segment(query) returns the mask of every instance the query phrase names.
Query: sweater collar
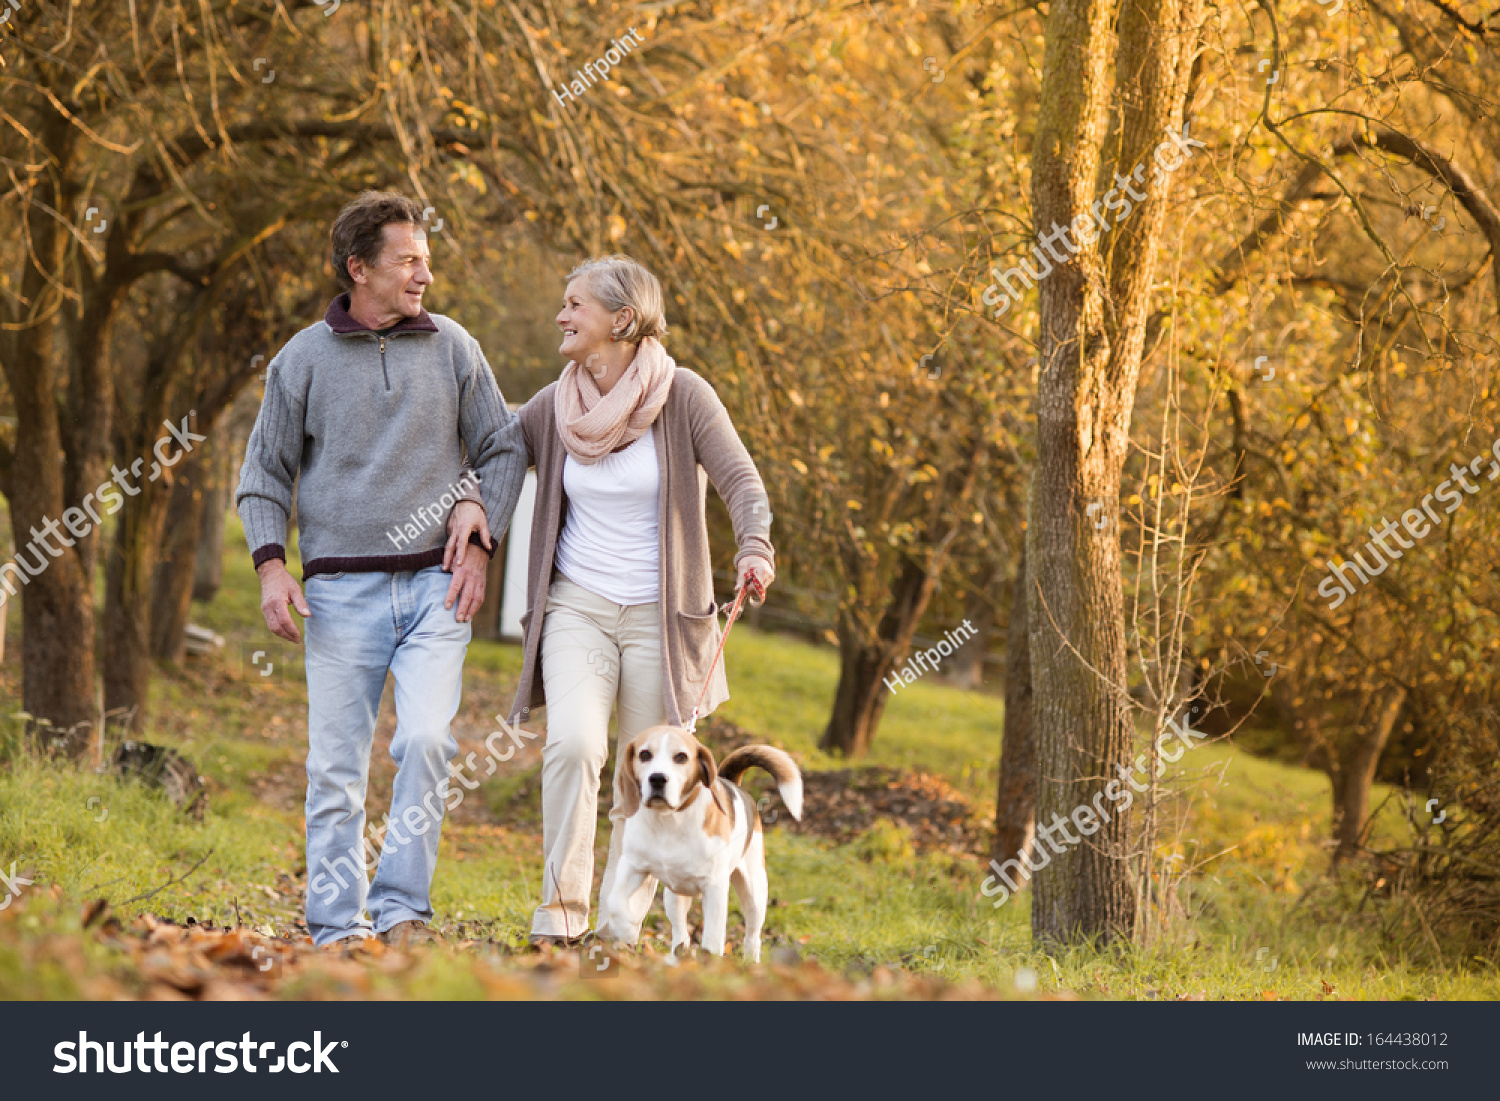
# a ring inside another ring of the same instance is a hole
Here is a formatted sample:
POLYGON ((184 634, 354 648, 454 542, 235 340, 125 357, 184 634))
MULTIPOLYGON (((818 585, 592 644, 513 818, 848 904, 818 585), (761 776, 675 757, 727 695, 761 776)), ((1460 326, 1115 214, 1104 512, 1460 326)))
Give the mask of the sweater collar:
MULTIPOLYGON (((344 335, 375 332, 354 319, 349 313, 350 295, 346 292, 337 296, 331 301, 325 316, 325 321, 336 334, 344 335)), ((405 332, 439 332, 438 327, 424 308, 417 317, 404 319, 391 330, 391 334, 405 332)))

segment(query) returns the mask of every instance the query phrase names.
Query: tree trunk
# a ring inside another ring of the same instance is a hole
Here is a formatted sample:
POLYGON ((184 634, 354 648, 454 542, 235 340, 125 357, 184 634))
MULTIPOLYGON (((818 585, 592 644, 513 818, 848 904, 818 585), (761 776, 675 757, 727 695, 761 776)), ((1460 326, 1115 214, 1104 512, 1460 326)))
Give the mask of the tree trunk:
MULTIPOLYGON (((69 503, 76 503, 112 476, 108 445, 112 438, 115 397, 115 374, 110 337, 113 316, 129 286, 118 275, 129 262, 128 234, 123 223, 132 220, 116 218, 113 232, 104 240, 105 268, 97 279, 90 263, 80 264, 82 310, 74 321, 66 310, 63 328, 67 332, 69 384, 67 438, 69 465, 65 474, 64 491, 69 503)), ((95 577, 104 535, 95 528, 78 541, 78 551, 86 576, 95 577)))
POLYGON ((151 656, 179 666, 184 659, 187 627, 194 594, 199 545, 204 527, 204 512, 211 494, 210 483, 214 478, 218 458, 204 445, 200 445, 177 469, 176 483, 169 494, 164 531, 165 542, 154 570, 151 617, 151 656))
MULTIPOLYGON (((1037 409, 1038 453, 1027 528, 1028 604, 1038 778, 1037 822, 1056 825, 1094 798, 1129 755, 1133 738, 1132 715, 1123 697, 1126 659, 1118 533, 1115 520, 1128 423, 1119 383, 1108 375, 1111 348, 1101 292, 1103 260, 1085 249, 1069 264, 1061 265, 1040 283, 1041 359, 1037 409)), ((1069 223, 1091 203, 1100 147, 1088 139, 1099 127, 1108 91, 1105 78, 1111 5, 1093 0, 1055 0, 1049 14, 1043 104, 1033 168, 1033 211, 1037 228, 1069 223)), ((1128 818, 1116 812, 1085 842, 1063 824, 1033 882, 1032 935, 1043 943, 1130 938, 1135 916, 1127 856, 1128 818)))
POLYGON ((1397 686, 1387 690, 1377 706, 1373 722, 1353 738, 1330 773, 1333 784, 1333 806, 1334 833, 1337 843, 1333 860, 1335 864, 1357 854, 1365 845, 1369 827, 1370 793, 1380 759, 1407 697, 1407 688, 1397 686))
MULTIPOLYGON (((1129 821, 1105 790, 1131 755, 1135 729, 1127 686, 1118 504, 1159 238, 1164 220, 1166 183, 1150 183, 1146 198, 1091 244, 1080 239, 1076 254, 1052 268, 1038 243, 1040 371, 1037 402, 1038 450, 1027 528, 1028 609, 1038 781, 1036 823, 1052 854, 1033 879, 1032 933, 1040 943, 1108 942, 1133 936, 1136 912, 1128 853, 1129 821), (1081 806, 1109 809, 1092 835, 1074 834, 1065 821, 1081 806)), ((1168 129, 1180 130, 1201 0, 1134 0, 1117 9, 1111 0, 1054 0, 1049 6, 1040 111, 1032 167, 1032 217, 1039 234, 1084 221, 1115 172, 1127 177, 1144 164, 1168 129), (1113 53, 1123 120, 1101 141, 1111 89, 1107 74, 1113 53), (1118 46, 1111 40, 1118 16, 1118 46)))
POLYGON ((988 580, 983 590, 973 593, 965 608, 965 622, 974 629, 974 634, 965 640, 946 662, 947 680, 963 688, 978 689, 983 684, 984 662, 995 621, 995 606, 990 594, 991 585, 988 580))
POLYGON ((840 676, 832 712, 819 747, 849 758, 863 757, 867 754, 886 702, 884 678, 888 676, 895 663, 886 646, 867 646, 855 630, 850 629, 841 616, 837 631, 840 647, 840 676))
MULTIPOLYGON (((38 734, 73 757, 88 749, 94 720, 94 606, 91 580, 74 539, 66 532, 51 534, 64 517, 66 462, 53 360, 53 325, 27 323, 29 316, 45 317, 55 293, 37 262, 55 271, 62 261, 57 220, 46 208, 64 208, 56 189, 42 178, 33 186, 44 193, 25 204, 26 229, 36 256, 25 264, 15 302, 30 303, 30 315, 9 310, 15 328, 0 345, 0 359, 10 388, 17 421, 12 467, 10 510, 17 568, 0 574, 5 601, 24 585, 22 624, 23 709, 39 722, 38 734)), ((60 117, 39 131, 45 145, 66 162, 71 131, 60 117)))
MULTIPOLYGON (((22 616, 23 709, 33 717, 52 726, 47 738, 63 738, 59 749, 73 757, 85 752, 91 739, 94 716, 94 606, 92 588, 75 548, 63 546, 58 538, 46 540, 62 552, 54 558, 33 538, 32 531, 47 536, 42 527, 64 515, 61 438, 46 366, 39 354, 33 363, 20 362, 11 376, 17 411, 15 464, 25 475, 16 479, 10 504, 16 561, 24 572, 19 578, 25 583, 22 616), (31 386, 30 393, 17 392, 15 382, 23 379, 31 386)), ((8 587, 16 575, 6 570, 4 581, 8 587)))
POLYGON ((1004 721, 996 810, 996 835, 992 852, 993 860, 1002 865, 1010 859, 1019 858, 1026 862, 1033 847, 1037 788, 1027 605, 1027 573, 1023 548, 1016 572, 1007 641, 1004 721))
POLYGON ((840 643, 841 669, 833 709, 819 748, 851 758, 862 757, 868 752, 890 691, 886 683, 899 658, 909 650, 914 633, 935 589, 935 581, 915 559, 907 558, 872 642, 851 615, 841 609, 836 629, 840 643))
MULTIPOLYGON (((4 662, 8 622, 8 609, 5 604, 0 604, 0 665, 4 662)), ((4 560, 8 561, 11 557, 10 553, 5 553, 4 560)))
POLYGON ((145 726, 151 665, 152 583, 172 489, 160 481, 141 483, 139 496, 130 499, 122 513, 106 561, 106 600, 104 620, 104 688, 106 712, 120 715, 116 721, 132 735, 140 735, 145 726))
POLYGON ((487 567, 485 599, 473 620, 473 631, 475 639, 499 640, 501 636, 501 609, 504 592, 505 569, 509 532, 497 542, 495 555, 490 559, 487 567))
MULTIPOLYGON (((137 455, 141 463, 132 462, 132 474, 151 463, 150 473, 136 473, 132 481, 137 492, 127 496, 106 561, 106 597, 103 638, 104 652, 103 681, 106 713, 115 714, 131 734, 139 735, 145 728, 152 653, 153 584, 169 507, 179 472, 195 455, 173 443, 166 448, 167 454, 179 456, 169 468, 154 462, 154 445, 165 426, 164 415, 169 387, 162 381, 186 342, 181 333, 192 325, 186 310, 175 334, 148 368, 150 401, 126 438, 127 454, 137 455)), ((189 431, 211 436, 212 429, 199 426, 194 409, 188 417, 189 431)))
POLYGON ((214 440, 203 444, 212 457, 208 464, 210 474, 204 479, 203 500, 193 568, 192 600, 207 603, 215 598, 222 583, 226 516, 229 508, 232 472, 229 460, 230 448, 215 446, 214 440))
POLYGON ((106 714, 115 714, 131 734, 139 735, 145 728, 151 667, 153 585, 168 511, 179 472, 198 455, 190 439, 176 439, 167 427, 185 423, 190 434, 213 437, 212 423, 224 407, 207 408, 201 421, 196 407, 189 409, 187 417, 173 416, 174 395, 204 400, 205 394, 174 384, 177 367, 215 299, 219 284, 211 280, 168 304, 174 319, 149 350, 142 380, 143 400, 133 419, 118 433, 120 451, 129 461, 135 492, 128 494, 106 561, 106 598, 103 639, 103 680, 106 714))

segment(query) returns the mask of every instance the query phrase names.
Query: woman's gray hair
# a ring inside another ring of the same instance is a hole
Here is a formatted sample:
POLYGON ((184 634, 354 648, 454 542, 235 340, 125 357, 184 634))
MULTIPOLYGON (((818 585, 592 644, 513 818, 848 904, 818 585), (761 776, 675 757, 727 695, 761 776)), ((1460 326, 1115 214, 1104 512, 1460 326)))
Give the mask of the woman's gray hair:
POLYGON ((627 307, 633 309, 633 318, 618 338, 622 341, 635 343, 650 337, 660 339, 666 336, 668 329, 664 314, 663 295, 659 281, 648 269, 630 257, 616 254, 587 260, 569 273, 568 280, 583 279, 592 295, 611 313, 627 307))

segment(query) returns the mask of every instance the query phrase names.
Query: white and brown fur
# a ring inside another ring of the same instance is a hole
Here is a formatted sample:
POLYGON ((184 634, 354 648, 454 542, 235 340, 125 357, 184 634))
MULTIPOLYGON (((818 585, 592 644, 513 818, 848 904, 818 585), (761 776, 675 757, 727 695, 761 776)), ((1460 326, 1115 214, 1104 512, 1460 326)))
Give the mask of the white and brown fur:
POLYGON ((664 907, 671 924, 673 950, 690 943, 689 907, 692 898, 703 898, 703 948, 715 955, 724 955, 730 885, 736 889, 746 924, 743 955, 757 963, 768 895, 763 827, 755 800, 733 782, 749 767, 759 766, 774 776, 781 798, 794 819, 801 819, 803 786, 796 764, 784 751, 760 744, 733 750, 717 768, 711 751, 684 728, 664 725, 645 730, 625 747, 615 776, 614 801, 626 816, 616 827, 624 832, 608 910, 612 918, 610 932, 618 939, 635 945, 654 891, 639 890, 651 878, 662 881, 664 907))

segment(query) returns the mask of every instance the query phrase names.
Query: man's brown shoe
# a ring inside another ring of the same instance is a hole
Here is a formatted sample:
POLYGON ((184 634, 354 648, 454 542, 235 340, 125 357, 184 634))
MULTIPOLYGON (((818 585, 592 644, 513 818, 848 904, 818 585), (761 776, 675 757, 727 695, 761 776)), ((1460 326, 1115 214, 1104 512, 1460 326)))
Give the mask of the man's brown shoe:
POLYGON ((407 920, 398 923, 386 932, 379 935, 382 942, 392 947, 404 949, 418 945, 441 943, 441 937, 425 923, 417 920, 407 920))

